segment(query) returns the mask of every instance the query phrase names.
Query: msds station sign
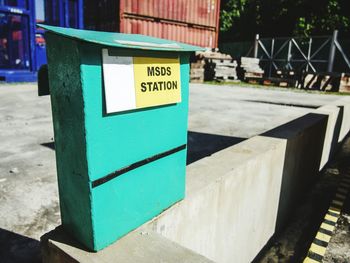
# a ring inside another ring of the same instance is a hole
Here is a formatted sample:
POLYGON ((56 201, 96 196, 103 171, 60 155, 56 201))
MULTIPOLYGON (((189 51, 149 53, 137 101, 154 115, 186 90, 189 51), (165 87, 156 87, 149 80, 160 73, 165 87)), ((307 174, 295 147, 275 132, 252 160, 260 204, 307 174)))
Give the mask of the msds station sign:
POLYGON ((105 91, 106 109, 107 113, 111 113, 156 106, 177 103, 181 102, 181 90, 180 67, 179 57, 171 58, 137 57, 115 56, 110 56, 107 49, 102 49, 103 67, 103 72, 105 91))

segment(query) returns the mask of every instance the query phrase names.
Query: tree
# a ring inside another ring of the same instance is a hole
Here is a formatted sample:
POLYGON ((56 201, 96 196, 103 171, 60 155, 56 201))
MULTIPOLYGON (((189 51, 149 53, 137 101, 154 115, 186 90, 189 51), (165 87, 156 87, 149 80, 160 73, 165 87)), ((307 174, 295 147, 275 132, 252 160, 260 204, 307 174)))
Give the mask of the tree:
POLYGON ((220 41, 245 40, 249 40, 253 39, 255 34, 258 33, 265 37, 294 36, 327 35, 332 34, 333 30, 337 29, 345 36, 350 37, 350 0, 222 0, 221 4, 220 27, 221 32, 220 37, 220 41))

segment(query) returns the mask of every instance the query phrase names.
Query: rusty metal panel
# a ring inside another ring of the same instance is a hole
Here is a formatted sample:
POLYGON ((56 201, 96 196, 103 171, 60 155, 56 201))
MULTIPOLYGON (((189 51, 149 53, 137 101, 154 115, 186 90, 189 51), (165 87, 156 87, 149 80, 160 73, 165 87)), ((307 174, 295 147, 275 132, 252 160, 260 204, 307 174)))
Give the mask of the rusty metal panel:
POLYGON ((217 28, 219 18, 220 0, 120 0, 120 13, 124 16, 141 16, 159 19, 156 21, 165 20, 176 22, 181 22, 189 24, 199 25, 208 27, 217 28))
POLYGON ((217 47, 217 35, 216 31, 204 28, 205 27, 199 28, 193 27, 186 24, 179 24, 160 22, 156 22, 152 20, 148 20, 137 18, 133 18, 123 17, 120 22, 120 32, 125 33, 142 34, 177 41, 183 42, 189 44, 205 47, 213 48, 217 47))

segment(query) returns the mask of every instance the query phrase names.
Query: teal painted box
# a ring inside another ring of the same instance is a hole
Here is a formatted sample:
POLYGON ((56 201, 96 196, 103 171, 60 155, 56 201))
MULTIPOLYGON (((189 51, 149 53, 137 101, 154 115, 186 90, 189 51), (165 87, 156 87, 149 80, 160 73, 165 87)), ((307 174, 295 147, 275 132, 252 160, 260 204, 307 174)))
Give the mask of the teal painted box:
POLYGON ((186 157, 189 73, 189 58, 190 52, 203 49, 194 46, 146 36, 78 30, 41 25, 46 31, 49 79, 54 129, 59 192, 62 223, 65 229, 88 248, 94 251, 102 249, 157 215, 175 203, 184 198, 186 157))

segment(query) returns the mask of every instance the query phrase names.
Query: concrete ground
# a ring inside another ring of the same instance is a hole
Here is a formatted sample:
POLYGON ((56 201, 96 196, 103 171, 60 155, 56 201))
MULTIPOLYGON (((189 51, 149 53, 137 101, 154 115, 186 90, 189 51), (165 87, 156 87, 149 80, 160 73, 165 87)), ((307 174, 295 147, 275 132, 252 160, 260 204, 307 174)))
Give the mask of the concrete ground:
POLYGON ((318 107, 340 98, 336 95, 314 94, 280 89, 252 88, 235 86, 192 84, 190 90, 190 103, 189 130, 191 131, 221 135, 242 138, 249 138, 253 136, 264 132, 305 114, 318 107))
MULTIPOLYGON (((49 97, 38 97, 35 84, 18 84, 12 85, 0 84, 0 257, 3 262, 40 262, 38 238, 42 235, 60 224, 60 217, 58 199, 51 113, 49 97)), ((338 99, 336 95, 314 94, 277 89, 253 88, 234 86, 225 86, 193 84, 190 88, 190 101, 188 155, 188 163, 192 162, 258 134, 264 132, 313 110, 314 108, 338 99)))
POLYGON ((232 86, 201 84, 191 84, 190 91, 189 131, 188 142, 191 155, 188 156, 188 163, 195 161, 221 149, 235 144, 243 140, 265 132, 314 110, 315 108, 339 99, 339 96, 292 91, 284 89, 260 88, 252 88, 237 86, 232 86))

